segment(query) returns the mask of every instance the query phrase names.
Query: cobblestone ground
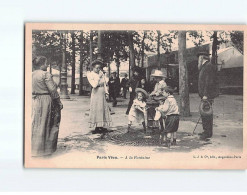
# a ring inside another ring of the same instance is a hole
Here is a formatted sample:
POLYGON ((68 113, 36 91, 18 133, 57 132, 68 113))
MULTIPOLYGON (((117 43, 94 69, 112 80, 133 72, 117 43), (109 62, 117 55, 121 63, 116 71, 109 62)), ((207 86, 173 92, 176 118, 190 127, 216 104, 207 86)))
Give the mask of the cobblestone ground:
MULTIPOLYGON (((59 138, 57 151, 51 156, 53 157, 72 152, 105 153, 114 150, 123 149, 126 145, 131 147, 134 150, 144 150, 150 153, 165 152, 184 152, 208 150, 220 152, 224 150, 234 151, 238 152, 242 150, 243 144, 243 96, 237 95, 222 95, 218 98, 216 98, 213 106, 214 112, 214 135, 210 140, 204 141, 199 140, 198 133, 202 132, 202 126, 200 121, 197 127, 194 136, 192 133, 195 127, 199 117, 198 111, 199 101, 200 101, 197 94, 190 94, 190 99, 191 117, 181 118, 179 128, 177 135, 177 145, 170 148, 160 147, 158 144, 158 132, 157 130, 147 135, 144 133, 140 124, 135 124, 132 128, 130 133, 126 133, 128 119, 125 113, 127 107, 128 101, 118 97, 118 105, 111 110, 116 113, 112 115, 113 123, 112 127, 108 128, 113 132, 106 134, 103 139, 99 134, 94 135, 90 134, 93 129, 89 128, 88 123, 90 98, 86 96, 70 95, 71 99, 69 100, 63 100, 64 108, 62 112, 62 120, 60 126, 59 138)), ((178 100, 178 95, 175 96, 178 100)))

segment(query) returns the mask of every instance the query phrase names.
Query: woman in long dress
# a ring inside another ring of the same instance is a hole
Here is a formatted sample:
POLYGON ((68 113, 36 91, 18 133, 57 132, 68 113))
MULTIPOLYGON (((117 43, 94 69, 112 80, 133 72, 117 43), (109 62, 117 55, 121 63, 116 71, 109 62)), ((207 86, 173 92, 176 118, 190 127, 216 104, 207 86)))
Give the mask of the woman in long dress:
POLYGON ((32 156, 40 156, 49 155, 56 151, 60 120, 61 118, 61 110, 63 107, 62 103, 61 103, 59 95, 57 91, 57 84, 53 81, 52 76, 47 70, 47 64, 46 66, 47 59, 41 55, 40 57, 36 57, 33 61, 32 86, 32 136, 31 140, 32 150, 32 156))
POLYGON ((91 99, 90 108, 90 112, 89 119, 90 127, 95 127, 95 130, 92 132, 93 134, 98 133, 102 133, 107 131, 106 127, 108 127, 111 125, 112 119, 111 121, 110 111, 109 107, 106 101, 106 95, 108 95, 108 91, 106 87, 106 83, 104 74, 101 70, 103 65, 103 62, 99 60, 95 60, 92 64, 93 69, 87 76, 88 80, 92 87, 91 99))

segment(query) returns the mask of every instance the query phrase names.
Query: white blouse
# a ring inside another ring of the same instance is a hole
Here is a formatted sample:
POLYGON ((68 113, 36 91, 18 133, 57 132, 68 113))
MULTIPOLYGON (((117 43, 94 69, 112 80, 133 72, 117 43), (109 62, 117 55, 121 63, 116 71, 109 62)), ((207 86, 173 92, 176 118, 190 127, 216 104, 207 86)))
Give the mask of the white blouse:
POLYGON ((106 81, 105 76, 102 71, 98 72, 100 73, 98 74, 93 71, 89 72, 88 71, 87 76, 88 80, 90 84, 93 88, 102 87, 106 88, 105 89, 105 92, 108 93, 108 90, 106 86, 106 81))

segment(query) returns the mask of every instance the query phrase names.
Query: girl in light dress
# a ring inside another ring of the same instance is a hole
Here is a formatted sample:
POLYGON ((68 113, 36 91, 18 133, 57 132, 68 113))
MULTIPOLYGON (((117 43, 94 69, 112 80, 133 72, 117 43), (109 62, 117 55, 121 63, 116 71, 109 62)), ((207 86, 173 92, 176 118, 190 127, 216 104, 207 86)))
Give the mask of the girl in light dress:
POLYGON ((136 88, 135 93, 136 91, 136 97, 134 100, 129 113, 128 118, 129 122, 128 123, 128 133, 130 130, 130 128, 134 121, 135 122, 142 123, 144 131, 146 132, 145 117, 146 119, 146 100, 148 97, 148 95, 146 91, 140 88, 136 88))

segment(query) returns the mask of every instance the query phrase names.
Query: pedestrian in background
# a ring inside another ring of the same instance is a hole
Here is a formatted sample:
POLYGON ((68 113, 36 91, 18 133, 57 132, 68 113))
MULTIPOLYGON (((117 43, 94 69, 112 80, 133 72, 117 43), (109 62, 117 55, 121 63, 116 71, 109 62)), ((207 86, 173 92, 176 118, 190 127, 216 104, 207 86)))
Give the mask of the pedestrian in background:
POLYGON ((139 88, 143 89, 147 92, 149 92, 149 88, 145 78, 142 78, 139 85, 139 88))
POLYGON ((129 82, 129 86, 131 87, 130 98, 128 106, 126 113, 126 115, 128 115, 131 107, 136 96, 136 91, 135 93, 136 88, 140 85, 140 72, 138 68, 136 66, 133 70, 133 75, 129 82))
POLYGON ((112 72, 111 75, 111 76, 108 83, 109 89, 109 97, 110 101, 112 98, 113 100, 112 106, 115 107, 117 104, 117 98, 119 91, 119 81, 116 75, 116 72, 112 72))
POLYGON ((129 79, 126 77, 128 76, 126 73, 124 77, 121 81, 121 86, 123 89, 123 98, 126 99, 127 99, 126 96, 127 91, 129 86, 128 85, 129 79))

